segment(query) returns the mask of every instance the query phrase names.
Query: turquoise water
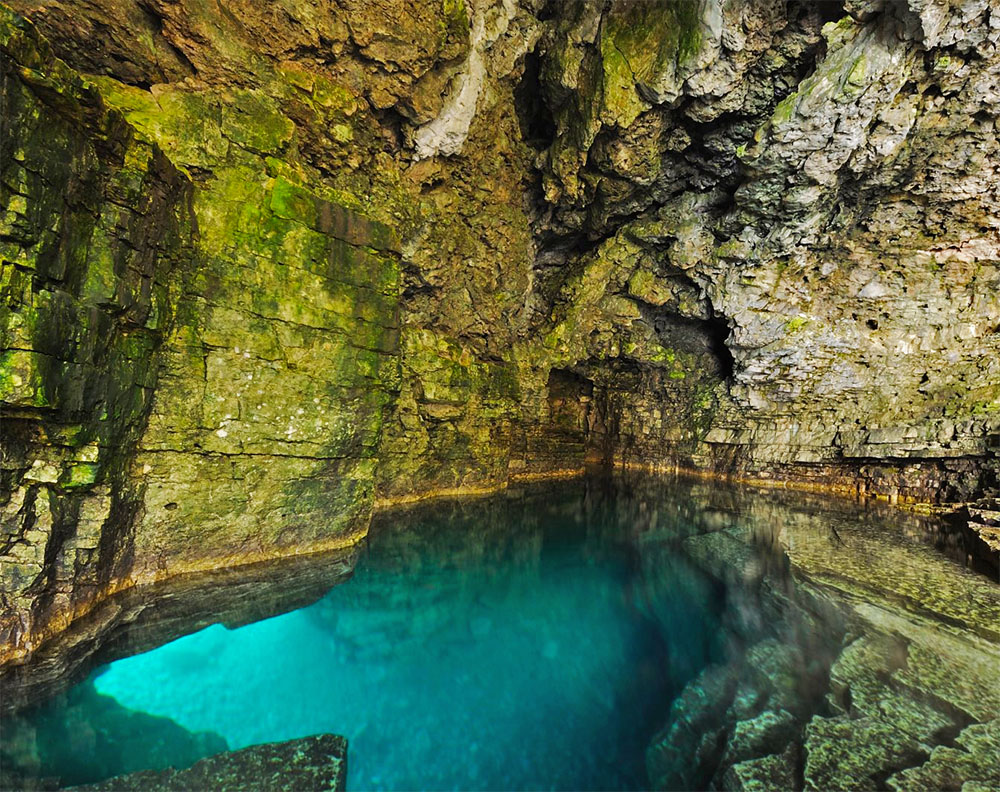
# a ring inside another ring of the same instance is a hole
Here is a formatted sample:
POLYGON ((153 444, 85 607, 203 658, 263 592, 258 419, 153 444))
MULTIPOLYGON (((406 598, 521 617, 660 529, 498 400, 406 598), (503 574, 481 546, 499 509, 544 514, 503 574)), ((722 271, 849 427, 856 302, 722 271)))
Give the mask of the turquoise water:
MULTIPOLYGON (((741 502, 706 489, 589 481, 552 485, 480 500, 436 503, 378 519, 352 579, 309 606, 232 630, 216 624, 149 651, 102 666, 69 692, 19 718, 4 734, 3 757, 41 788, 88 782, 143 768, 180 767, 218 751, 326 732, 349 738, 348 789, 579 789, 704 788, 731 747, 735 726, 764 712, 802 727, 814 713, 831 718, 829 670, 843 641, 855 639, 837 608, 802 594, 772 533, 735 527, 741 502), (778 668, 770 678, 755 683, 757 668, 778 668), (723 730, 717 733, 702 722, 712 712, 723 730)), ((775 507, 756 524, 779 524, 791 513, 775 507)), ((753 750, 781 753, 771 744, 753 750)))
MULTIPOLYGON (((349 738, 349 787, 355 789, 636 789, 646 785, 644 752, 670 698, 714 655, 720 602, 707 577, 679 561, 670 568, 671 584, 643 569, 628 527, 581 511, 579 486, 550 489, 544 498, 486 500, 421 509, 401 526, 390 518, 375 526, 353 579, 309 607, 232 630, 217 624, 146 653, 112 663, 92 674, 93 689, 129 710, 168 719, 189 732, 209 732, 222 738, 230 749, 323 732, 341 733, 349 738)), ((109 773, 107 766, 90 773, 78 766, 64 780, 73 784, 109 773)), ((51 773, 60 773, 59 757, 51 757, 51 773)), ((171 763, 163 751, 156 765, 171 763)), ((180 764, 193 750, 185 745, 180 764)))

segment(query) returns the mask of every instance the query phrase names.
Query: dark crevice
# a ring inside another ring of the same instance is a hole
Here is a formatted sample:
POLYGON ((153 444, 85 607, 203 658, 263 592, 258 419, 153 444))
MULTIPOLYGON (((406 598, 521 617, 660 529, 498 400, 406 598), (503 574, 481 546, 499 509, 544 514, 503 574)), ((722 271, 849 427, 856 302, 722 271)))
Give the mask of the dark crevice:
POLYGON ((798 89, 802 82, 812 76, 817 66, 825 57, 827 49, 827 41, 819 33, 824 24, 839 20, 846 15, 844 3, 839 0, 794 0, 788 3, 786 15, 801 31, 814 33, 816 39, 815 43, 802 53, 802 57, 792 67, 789 77, 775 84, 775 93, 773 100, 772 109, 789 95, 798 89))
POLYGON ((426 282, 409 270, 408 268, 405 273, 416 282, 407 283, 403 288, 402 297, 404 301, 408 301, 419 296, 433 297, 440 292, 440 287, 426 282))
POLYGON ((541 8, 537 11, 535 15, 539 22, 544 22, 553 19, 560 10, 561 0, 545 0, 541 8))
POLYGON ((726 320, 718 315, 714 315, 704 322, 709 336, 711 351, 718 361, 720 366, 720 375, 723 380, 730 380, 734 374, 735 366, 735 360, 726 342, 730 333, 730 329, 726 320))
POLYGON ((383 109, 378 108, 369 101, 369 106, 372 114, 378 121, 382 139, 382 150, 392 155, 397 155, 402 151, 405 145, 405 135, 404 130, 408 121, 397 109, 392 107, 383 109))
POLYGON ((891 790, 887 783, 889 778, 904 769, 921 765, 929 759, 929 752, 916 748, 903 751, 901 756, 897 756, 893 766, 875 773, 870 776, 876 790, 882 791, 891 790))
POLYGON ((637 305, 644 321, 652 327, 662 345, 669 348, 691 354, 711 355, 716 363, 714 374, 724 381, 732 377, 736 361, 726 343, 729 335, 729 326, 724 318, 713 314, 710 318, 704 319, 679 315, 661 306, 655 306, 638 299, 631 298, 637 305))
POLYGON ((559 399, 589 397, 593 395, 594 385, 592 381, 571 369, 552 368, 549 373, 547 387, 550 399, 559 399))
MULTIPOLYGON (((134 80, 127 84, 142 90, 149 91, 154 83, 148 80, 134 80)), ((125 63, 125 61, 111 55, 111 59, 118 64, 125 63)), ((112 73, 117 73, 114 69, 112 73)))
POLYGON ((835 22, 841 19, 846 15, 844 0, 811 0, 802 7, 812 10, 819 18, 821 25, 830 22, 835 22))
POLYGON ((546 99, 540 80, 540 67, 541 59, 537 51, 531 51, 524 56, 522 77, 514 91, 514 104, 522 139, 526 144, 539 151, 547 149, 552 143, 556 134, 556 125, 546 99))
POLYGON ((176 58, 181 66, 191 75, 195 75, 198 71, 185 53, 166 37, 163 30, 163 19, 148 2, 140 1, 137 5, 153 32, 153 39, 162 42, 176 58))

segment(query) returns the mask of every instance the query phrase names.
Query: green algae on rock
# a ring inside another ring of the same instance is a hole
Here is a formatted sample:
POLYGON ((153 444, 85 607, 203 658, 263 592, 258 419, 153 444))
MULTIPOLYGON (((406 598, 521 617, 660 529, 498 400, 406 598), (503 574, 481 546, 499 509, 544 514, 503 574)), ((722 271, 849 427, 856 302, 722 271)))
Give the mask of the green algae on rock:
POLYGON ((0 623, 12 656, 21 656, 107 593, 142 580, 356 542, 376 505, 443 491, 500 488, 519 477, 580 471, 587 461, 709 472, 903 501, 946 503, 986 497, 1000 474, 1000 306, 996 15, 983 3, 929 13, 916 1, 820 8, 811 3, 643 2, 347 2, 323 8, 291 1, 254 3, 10 0, 0 19, 4 87, 1 388, 3 431, 0 623))
POLYGON ((354 542, 366 525, 373 496, 370 467, 385 410, 398 377, 398 242, 390 229, 336 200, 270 175, 264 155, 281 154, 295 127, 265 99, 238 92, 239 116, 221 112, 218 101, 189 90, 151 94, 98 78, 86 83, 53 58, 27 25, 6 11, 5 91, 22 124, 5 125, 5 149, 18 152, 4 178, 21 178, 21 192, 11 191, 10 228, 4 259, 5 291, 15 302, 8 313, 5 370, 5 439, 9 438, 14 538, 3 566, 11 609, 5 616, 9 650, 16 654, 110 586, 190 570, 354 542), (13 67, 18 62, 44 66, 60 97, 57 103, 13 67), (42 579, 56 596, 54 602, 22 593, 42 579), (69 425, 73 440, 64 445, 47 438, 69 425), (68 151, 52 157, 53 128, 68 151), (212 179, 191 181, 192 168, 212 172, 212 179), (60 195, 68 189, 81 199, 67 206, 60 195), (337 526, 324 519, 332 509, 340 514, 337 526), (96 209, 108 217, 87 224, 96 209))
POLYGON ((125 573, 126 534, 139 497, 128 468, 150 410, 171 302, 167 284, 190 252, 189 186, 157 147, 137 139, 121 114, 107 108, 98 94, 55 58, 26 22, 0 8, 3 50, 3 207, 3 366, 5 530, 2 561, 5 655, 45 628, 50 615, 64 623, 78 605, 125 573))

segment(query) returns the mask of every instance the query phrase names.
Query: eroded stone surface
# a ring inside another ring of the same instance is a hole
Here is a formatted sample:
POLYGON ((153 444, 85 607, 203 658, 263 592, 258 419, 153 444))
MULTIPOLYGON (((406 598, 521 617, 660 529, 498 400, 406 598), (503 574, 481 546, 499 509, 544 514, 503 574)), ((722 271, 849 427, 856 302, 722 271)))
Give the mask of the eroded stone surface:
POLYGON ((515 477, 577 471, 589 460, 701 468, 897 500, 965 501, 997 487, 1000 428, 1000 309, 997 135, 1000 16, 986 1, 827 4, 706 0, 541 3, 530 0, 227 3, 17 0, 3 18, 4 124, 4 277, 2 534, 3 630, 20 655, 114 588, 179 572, 354 542, 364 533, 374 505, 433 492, 502 487, 515 477))
POLYGON ((656 788, 793 789, 944 789, 996 784, 996 721, 1000 708, 1000 644, 995 629, 1000 592, 992 582, 968 574, 933 550, 896 531, 881 532, 870 515, 815 515, 807 499, 774 496, 769 503, 717 499, 718 510, 691 521, 695 527, 681 545, 694 564, 727 584, 728 613, 722 620, 730 653, 744 662, 711 666, 690 682, 676 701, 663 729, 654 737, 646 756, 651 781, 656 788), (780 561, 770 565, 760 551, 778 543, 795 585, 789 584, 780 561))
POLYGON ((225 792, 244 790, 248 785, 277 792, 304 792, 308 790, 330 790, 341 792, 346 789, 347 763, 347 741, 341 736, 326 734, 286 742, 258 745, 204 759, 183 770, 147 771, 121 776, 96 784, 74 787, 89 792, 132 790, 178 792, 196 789, 210 789, 225 792))

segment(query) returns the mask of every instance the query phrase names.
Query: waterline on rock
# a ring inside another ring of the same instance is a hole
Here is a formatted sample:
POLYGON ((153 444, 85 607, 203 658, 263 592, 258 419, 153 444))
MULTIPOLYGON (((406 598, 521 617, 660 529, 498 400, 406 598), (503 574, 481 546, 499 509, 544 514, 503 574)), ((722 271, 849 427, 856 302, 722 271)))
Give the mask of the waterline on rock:
MULTIPOLYGON (((992 725, 998 716, 1000 590, 919 542, 929 518, 793 493, 765 492, 643 475, 612 479, 589 478, 524 486, 491 497, 429 502, 378 516, 353 578, 306 607, 232 629, 216 625, 104 667, 92 676, 93 693, 75 701, 74 723, 86 724, 93 699, 173 723, 176 761, 191 761, 223 740, 229 749, 329 732, 349 738, 349 789, 601 789, 741 787, 755 782, 782 788, 907 788, 912 778, 947 785, 949 768, 961 765, 964 778, 989 784, 992 725)), ((37 772, 69 777, 50 741, 37 772)), ((90 772, 106 775, 137 769, 111 758, 90 772)), ((36 741, 69 739, 63 731, 37 732, 36 741)), ((68 720, 55 701, 45 718, 68 720)), ((146 758, 150 767, 170 750, 146 758)))

